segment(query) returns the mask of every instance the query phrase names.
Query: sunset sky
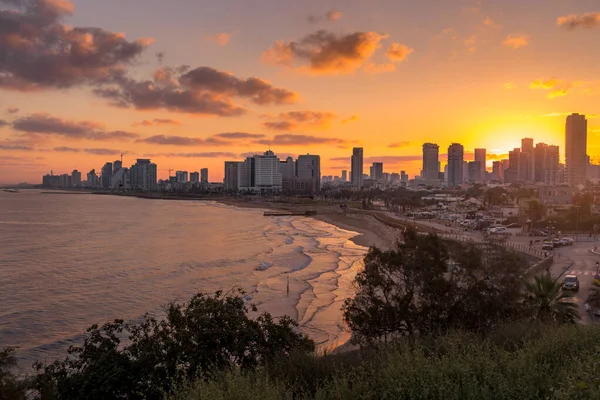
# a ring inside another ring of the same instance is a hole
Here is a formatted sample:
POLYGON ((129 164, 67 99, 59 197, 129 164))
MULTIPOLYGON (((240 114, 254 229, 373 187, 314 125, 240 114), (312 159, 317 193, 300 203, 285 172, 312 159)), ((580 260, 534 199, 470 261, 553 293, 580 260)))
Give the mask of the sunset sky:
POLYGON ((463 143, 469 159, 475 147, 487 147, 490 161, 502 158, 526 136, 564 149, 564 123, 567 113, 578 112, 588 115, 588 154, 600 162, 600 71, 600 3, 596 0, 337 0, 187 0, 77 0, 0 0, 0 183, 41 182, 42 174, 97 170, 123 153, 126 167, 139 158, 151 158, 159 167, 159 178, 167 178, 167 169, 195 171, 209 167, 211 181, 222 180, 224 160, 241 160, 248 153, 261 153, 269 147, 282 157, 307 153, 320 154, 323 175, 340 175, 341 169, 350 169, 349 159, 353 146, 365 147, 365 172, 372 161, 383 161, 385 172, 420 173, 422 143, 437 142, 443 155, 451 142, 463 143))

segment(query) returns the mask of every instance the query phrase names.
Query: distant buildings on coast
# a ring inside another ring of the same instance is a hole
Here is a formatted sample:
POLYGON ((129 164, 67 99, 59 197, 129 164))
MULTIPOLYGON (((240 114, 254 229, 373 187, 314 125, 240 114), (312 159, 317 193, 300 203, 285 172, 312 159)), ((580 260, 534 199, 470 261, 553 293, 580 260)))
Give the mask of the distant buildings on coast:
POLYGON ((600 180, 600 166, 591 164, 587 151, 587 121, 585 115, 574 114, 567 116, 565 128, 565 145, 566 163, 561 165, 559 146, 542 143, 534 143, 534 138, 522 138, 520 147, 509 151, 507 155, 490 155, 485 148, 476 148, 472 154, 473 160, 467 161, 464 146, 459 143, 453 143, 447 148, 447 164, 441 169, 439 144, 426 142, 422 146, 422 168, 420 173, 411 180, 405 171, 385 172, 384 163, 370 157, 369 175, 364 173, 364 148, 355 147, 348 159, 349 170, 343 169, 340 176, 327 175, 321 177, 321 159, 319 155, 301 155, 296 159, 290 156, 282 160, 271 150, 248 156, 242 161, 225 161, 223 182, 209 183, 209 169, 203 168, 198 172, 177 171, 166 180, 157 180, 157 166, 148 159, 139 159, 129 168, 123 167, 123 159, 105 163, 98 174, 94 168, 88 172, 84 181, 81 172, 75 170, 70 174, 55 175, 51 173, 43 177, 43 187, 68 187, 99 188, 108 190, 177 191, 210 190, 244 193, 273 194, 280 193, 312 194, 319 193, 322 188, 340 187, 355 190, 375 188, 404 187, 456 188, 466 184, 481 183, 514 183, 579 186, 590 180, 600 180), (487 167, 491 160, 491 172, 487 167))

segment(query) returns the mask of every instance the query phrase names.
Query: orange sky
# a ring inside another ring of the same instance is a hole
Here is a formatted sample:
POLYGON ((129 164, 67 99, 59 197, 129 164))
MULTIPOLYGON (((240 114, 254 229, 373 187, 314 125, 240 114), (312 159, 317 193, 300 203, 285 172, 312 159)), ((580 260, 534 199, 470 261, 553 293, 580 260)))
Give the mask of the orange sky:
POLYGON ((320 154, 323 175, 340 175, 341 169, 348 169, 352 146, 365 147, 365 172, 370 161, 383 160, 385 172, 419 173, 422 142, 435 142, 444 154, 451 142, 461 142, 469 153, 476 147, 487 148, 489 154, 502 155, 519 146, 522 136, 560 146, 564 152, 564 121, 568 113, 577 112, 588 115, 588 154, 600 163, 600 54, 596 51, 600 38, 600 7, 595 0, 558 0, 538 1, 477 1, 431 0, 422 2, 387 0, 365 2, 361 0, 317 1, 266 0, 257 3, 244 0, 200 1, 189 4, 148 0, 90 2, 58 0, 34 0, 29 8, 16 8, 13 1, 0 0, 0 31, 0 183, 40 182, 43 173, 99 170, 104 162, 116 160, 123 151, 125 166, 147 156, 159 165, 159 178, 166 178, 168 169, 195 171, 209 167, 211 182, 223 179, 223 160, 241 160, 244 154, 272 149, 280 155, 320 154), (42 16, 34 29, 22 29, 33 16, 42 16))

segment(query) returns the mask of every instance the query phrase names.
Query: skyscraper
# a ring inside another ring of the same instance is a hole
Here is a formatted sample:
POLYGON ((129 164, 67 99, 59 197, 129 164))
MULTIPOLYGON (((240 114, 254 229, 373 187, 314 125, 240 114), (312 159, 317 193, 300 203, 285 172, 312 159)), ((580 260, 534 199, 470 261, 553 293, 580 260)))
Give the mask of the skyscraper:
POLYGON ((296 177, 301 191, 313 193, 317 193, 320 192, 321 179, 320 166, 320 156, 316 155, 300 155, 296 162, 296 177))
POLYGON ((188 182, 188 171, 176 171, 176 181, 179 183, 184 183, 188 182))
POLYGON ((363 148, 353 148, 353 154, 351 158, 351 182, 353 186, 359 189, 363 187, 363 148))
POLYGON ((102 168, 101 177, 101 184, 102 188, 109 188, 110 186, 111 179, 113 174, 113 165, 111 162, 107 162, 102 168))
POLYGON ((461 185, 463 182, 463 173, 464 151, 464 147, 460 144, 454 143, 449 146, 448 151, 448 186, 453 187, 461 185))
POLYGON ((482 181, 481 174, 482 168, 481 170, 481 165, 480 161, 470 161, 472 162, 468 162, 468 181, 473 183, 482 181))
POLYGON ((208 168, 202 168, 200 171, 200 181, 203 183, 208 183, 209 181, 208 172, 208 168))
POLYGON ((560 165, 559 150, 559 146, 549 145, 546 149, 544 159, 544 167, 543 182, 549 184, 558 184, 563 182, 562 178, 560 176, 560 165))
POLYGON ((481 170, 480 175, 479 173, 480 177, 479 181, 483 183, 486 179, 486 168, 487 154, 486 149, 479 148, 474 150, 474 160, 475 162, 479 162, 481 170))
POLYGON ((429 143, 425 143, 422 147, 423 154, 422 155, 422 178, 426 180, 437 180, 439 177, 439 147, 437 144, 429 143))
POLYGON ((347 170, 342 170, 341 179, 343 182, 347 182, 347 170))
POLYGON ((520 166, 519 175, 520 179, 524 182, 534 182, 534 140, 531 138, 523 138, 521 141, 521 153, 527 154, 521 156, 524 161, 520 166))
POLYGON ((191 172, 190 175, 190 183, 199 183, 200 181, 200 174, 197 172, 191 172))
POLYGON ((536 144, 534 151, 534 182, 544 182, 545 168, 545 159, 547 151, 548 145, 540 142, 536 144))
POLYGON ((130 181, 132 189, 145 190, 155 190, 157 183, 157 168, 156 164, 152 163, 150 159, 137 159, 137 163, 131 166, 130 173, 130 181))
POLYGON ((374 162, 370 170, 370 178, 373 180, 377 181, 381 181, 383 177, 383 163, 379 162, 374 162))
POLYGON ((492 175, 491 179, 493 180, 497 180, 501 181, 503 178, 503 174, 504 170, 503 168, 502 161, 493 161, 492 175))
POLYGON ((78 170, 73 170, 71 175, 72 179, 72 185, 76 187, 80 187, 82 183, 81 178, 81 172, 77 171, 78 170))
POLYGON ((225 190, 230 191, 236 191, 240 189, 239 182, 239 174, 241 162, 229 161, 224 162, 224 184, 225 190))
POLYGON ((238 187, 243 190, 245 189, 260 192, 266 192, 281 191, 283 182, 279 158, 270 149, 261 155, 255 155, 246 159, 239 167, 238 187))
POLYGON ((587 121, 585 116, 576 113, 567 117, 566 124, 566 145, 565 149, 567 182, 572 186, 576 186, 585 183, 586 179, 587 155, 587 121))

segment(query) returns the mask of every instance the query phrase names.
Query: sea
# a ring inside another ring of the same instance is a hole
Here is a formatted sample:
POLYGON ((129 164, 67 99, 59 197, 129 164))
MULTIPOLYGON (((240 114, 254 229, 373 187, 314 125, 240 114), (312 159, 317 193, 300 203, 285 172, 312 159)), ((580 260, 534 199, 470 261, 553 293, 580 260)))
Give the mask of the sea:
POLYGON ((244 289, 246 302, 277 317, 288 315, 298 322, 300 328, 323 348, 330 350, 347 341, 350 335, 342 320, 341 309, 344 300, 353 294, 353 279, 362 266, 362 259, 367 250, 349 240, 358 234, 308 217, 265 217, 261 209, 239 208, 206 201, 151 200, 132 197, 102 195, 49 193, 37 190, 22 190, 17 193, 0 191, 0 348, 15 345, 20 368, 29 368, 35 360, 48 363, 65 356, 69 346, 81 344, 87 327, 120 318, 136 323, 146 314, 161 318, 166 305, 172 302, 184 302, 197 293, 227 292, 237 287, 244 289))

